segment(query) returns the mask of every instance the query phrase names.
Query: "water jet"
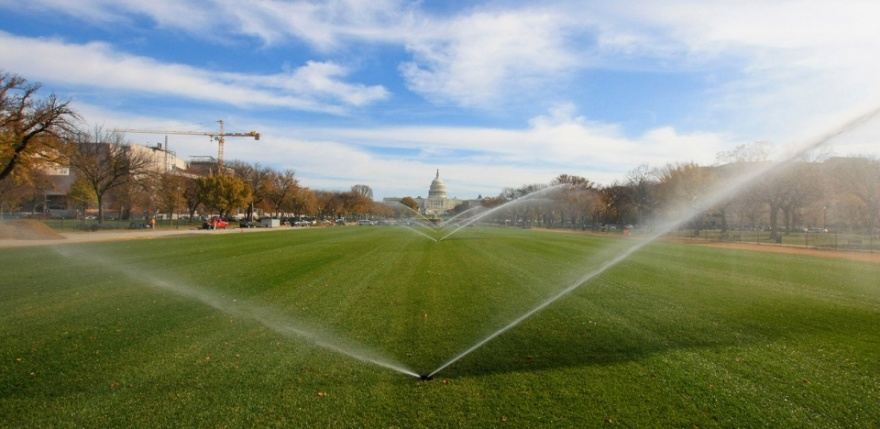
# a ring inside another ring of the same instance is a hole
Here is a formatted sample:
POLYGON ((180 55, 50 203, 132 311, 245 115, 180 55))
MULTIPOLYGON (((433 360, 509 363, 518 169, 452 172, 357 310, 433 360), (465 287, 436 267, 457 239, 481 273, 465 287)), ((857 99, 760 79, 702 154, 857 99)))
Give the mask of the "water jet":
MULTIPOLYGON (((566 287, 476 343, 429 373, 426 377, 431 377, 483 346, 495 338, 513 328, 540 311, 627 259, 633 254, 695 217, 709 207, 721 203, 746 186, 755 182, 779 167, 792 163, 805 153, 815 149, 842 135, 852 131, 872 120, 880 114, 880 107, 875 107, 831 128, 825 132, 791 149, 790 153, 781 159, 719 183, 706 191, 707 198, 698 205, 683 208, 676 214, 657 223, 650 234, 636 241, 617 255, 600 264, 598 268, 590 270, 566 287)), ((480 214, 465 222, 456 229, 439 239, 441 241, 468 225, 495 212, 510 203, 520 202, 529 198, 538 197, 556 187, 550 187, 530 194, 480 214)))

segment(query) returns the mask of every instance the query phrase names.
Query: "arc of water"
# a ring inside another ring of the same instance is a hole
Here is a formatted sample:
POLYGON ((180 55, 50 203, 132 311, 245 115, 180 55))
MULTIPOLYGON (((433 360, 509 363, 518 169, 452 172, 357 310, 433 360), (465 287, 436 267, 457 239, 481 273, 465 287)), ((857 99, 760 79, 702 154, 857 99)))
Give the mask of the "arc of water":
MULTIPOLYGON (((429 373, 427 377, 431 378, 438 373, 481 347, 495 338, 511 329, 604 272, 620 263, 645 246, 671 231, 679 225, 698 215, 703 210, 696 208, 690 208, 678 219, 669 219, 646 238, 638 241, 619 255, 606 262, 596 269, 587 273, 559 292, 491 334, 429 373)), ((744 187, 752 183, 774 169, 798 159, 802 154, 820 147, 835 138, 853 130, 865 124, 880 114, 880 107, 876 107, 826 132, 798 147, 780 160, 718 185, 709 193, 710 197, 706 202, 706 206, 718 204, 744 187)))
POLYGON ((441 231, 445 231, 446 229, 450 228, 450 224, 457 219, 473 211, 478 211, 484 208, 481 206, 476 206, 468 209, 448 219, 442 223, 441 231))
POLYGON ((422 236, 433 241, 438 241, 437 238, 431 236, 415 228, 406 225, 403 227, 412 232, 422 236))
POLYGON ((319 347, 348 356, 357 360, 418 378, 420 375, 389 358, 380 357, 379 353, 363 345, 358 344, 326 331, 304 327, 302 323, 298 323, 288 317, 277 314, 265 308, 261 308, 247 303, 230 304, 230 299, 221 297, 214 293, 162 278, 156 274, 133 268, 123 268, 116 262, 93 253, 87 256, 69 252, 64 247, 55 247, 54 250, 65 257, 86 260, 92 263, 97 262, 106 269, 116 271, 138 282, 144 282, 148 285, 203 304, 220 311, 234 316, 253 320, 277 333, 289 338, 296 337, 319 347))
POLYGON ((410 212, 415 215, 419 225, 428 228, 435 230, 437 229, 436 225, 426 216, 408 206, 398 202, 394 202, 394 206, 396 207, 398 206, 410 212))
POLYGON ((462 229, 474 223, 499 211, 515 205, 526 203, 544 197, 548 194, 568 185, 565 184, 559 184, 542 189, 528 194, 520 198, 505 203, 478 214, 470 218, 463 222, 457 227, 450 232, 439 239, 441 241, 455 234, 462 229))

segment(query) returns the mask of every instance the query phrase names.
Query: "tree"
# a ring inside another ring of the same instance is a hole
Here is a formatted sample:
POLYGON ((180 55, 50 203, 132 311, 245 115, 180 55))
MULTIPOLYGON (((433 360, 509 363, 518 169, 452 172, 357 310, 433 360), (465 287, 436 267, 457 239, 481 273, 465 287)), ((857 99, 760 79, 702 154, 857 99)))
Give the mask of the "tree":
POLYGON ((51 186, 51 181, 49 177, 41 166, 33 165, 29 165, 26 169, 19 167, 18 170, 25 170, 26 182, 24 187, 27 191, 31 202, 31 214, 36 215, 38 206, 43 213, 48 212, 47 199, 47 192, 51 186))
POLYGON ((390 217, 394 215, 394 210, 390 207, 386 205, 381 202, 372 201, 371 206, 369 210, 373 215, 381 217, 386 218, 390 217))
POLYGON ((360 195, 367 199, 372 200, 373 198, 373 190, 367 185, 361 184, 357 184, 352 186, 351 191, 360 195))
POLYGON ((723 163, 759 162, 767 161, 773 149, 771 142, 761 141, 756 142, 743 144, 736 146, 733 150, 725 152, 719 152, 716 156, 717 161, 723 163))
POLYGON ((836 164, 832 168, 832 173, 835 178, 836 187, 843 196, 855 201, 863 212, 868 231, 873 237, 873 232, 880 218, 880 161, 866 158, 853 158, 845 160, 836 160, 836 164))
POLYGON ((271 175, 272 186, 267 194, 267 199, 273 207, 275 213, 281 212, 282 210, 287 211, 295 206, 295 200, 299 186, 299 182, 295 177, 295 170, 288 169, 281 173, 273 172, 271 175))
POLYGON ((413 198, 408 196, 404 197, 400 200, 400 204, 404 205, 406 207, 410 208, 412 211, 417 212, 419 211, 419 205, 417 201, 413 198))
POLYGON ((16 208, 20 207, 21 202, 27 197, 29 188, 28 178, 28 174, 18 174, 25 169, 18 169, 4 180, 0 180, 0 219, 2 219, 4 211, 10 211, 16 208))
POLYGON ((627 173, 627 178, 626 185, 631 189, 632 203, 636 210, 634 222, 640 224, 650 217, 654 209, 655 203, 654 197, 656 192, 657 181, 653 179, 650 168, 648 164, 642 164, 627 173))
POLYGON ((0 71, 0 181, 6 179, 17 166, 30 163, 36 158, 61 135, 73 129, 72 122, 79 118, 69 105, 69 101, 61 101, 53 94, 41 99, 36 96, 41 84, 30 84, 20 76, 0 71))
POLYGON ((346 215, 350 215, 363 216, 368 213, 372 206, 372 200, 360 193, 353 191, 339 193, 339 198, 341 198, 343 203, 343 213, 346 215))
POLYGON ((141 173, 134 176, 109 192, 109 198, 118 209, 119 213, 121 219, 130 219, 133 213, 139 209, 144 210, 144 217, 148 216, 148 212, 158 206, 159 176, 153 171, 143 169, 141 173))
POLYGON ((60 151, 61 155, 59 162, 72 168, 77 175, 81 175, 90 185, 94 191, 97 199, 98 213, 98 221, 102 224, 104 217, 104 204, 109 192, 115 189, 129 185, 140 176, 147 174, 147 168, 151 161, 141 152, 132 151, 125 142, 123 134, 112 132, 105 132, 100 128, 96 128, 94 132, 79 131, 67 138, 60 151))
POLYGON ((296 215, 317 214, 320 210, 319 200, 316 192, 308 188, 296 186, 294 189, 289 201, 287 208, 296 215))
POLYGON ((601 217, 605 224, 621 224, 629 221, 631 214, 630 210, 632 198, 632 193, 630 188, 616 182, 611 185, 603 187, 600 191, 599 203, 597 209, 597 213, 601 213, 601 217))
POLYGON ((165 213, 172 214, 178 211, 180 208, 185 207, 185 201, 183 197, 183 192, 186 185, 187 178, 176 174, 165 173, 158 179, 158 196, 159 206, 165 213))
POLYGON ((96 204, 98 200, 94 190, 90 182, 84 177, 86 176, 78 175, 73 181, 67 195, 68 203, 83 214, 83 220, 85 220, 85 213, 88 208, 96 204))
POLYGON ((191 222, 195 216, 195 212, 203 205, 202 194, 198 177, 188 177, 183 181, 182 198, 184 203, 191 222))
POLYGON ((316 191, 316 198, 318 210, 324 218, 330 218, 335 219, 339 217, 339 215, 343 213, 343 203, 338 192, 324 191, 316 191))
POLYGON ((593 200, 590 196, 595 193, 595 184, 588 179, 578 176, 572 176, 565 174, 557 176, 551 183, 551 186, 558 186, 562 184, 560 192, 553 194, 559 198, 558 205, 560 219, 564 224, 567 219, 573 227, 578 223, 583 224, 588 216, 591 209, 590 206, 593 200), (577 221, 579 216, 580 222, 577 221))
POLYGON ((696 233, 702 229, 703 223, 703 215, 711 208, 705 206, 704 200, 711 181, 711 175, 707 168, 702 167, 695 163, 680 163, 678 164, 669 164, 654 173, 659 181, 657 185, 658 194, 665 210, 668 221, 690 220, 696 233))
POLYGON ((214 175, 216 176, 202 177, 197 179, 200 195, 200 199, 208 209, 214 209, 218 211, 220 217, 228 216, 232 210, 241 209, 248 205, 252 198, 250 187, 241 179, 235 176, 227 175, 214 175))
POLYGON ((251 200, 247 203, 248 219, 253 219, 253 210, 255 206, 260 206, 263 202, 267 200, 272 191, 275 172, 267 167, 261 167, 259 163, 251 165, 240 161, 232 161, 225 164, 228 167, 232 168, 235 172, 236 176, 243 180, 250 188, 251 200))

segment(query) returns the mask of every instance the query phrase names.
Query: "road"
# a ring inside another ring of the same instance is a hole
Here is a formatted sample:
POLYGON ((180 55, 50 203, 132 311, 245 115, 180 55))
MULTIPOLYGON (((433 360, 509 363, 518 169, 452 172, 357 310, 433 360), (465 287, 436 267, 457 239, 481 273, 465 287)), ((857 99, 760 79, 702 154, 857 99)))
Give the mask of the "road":
POLYGON ((247 234, 286 230, 292 229, 286 227, 282 228, 251 228, 245 229, 235 228, 211 230, 197 229, 157 229, 119 230, 88 232, 68 232, 60 233, 64 238, 46 239, 0 239, 0 248, 58 245, 78 243, 124 240, 166 238, 197 234, 207 235, 228 234, 247 234))

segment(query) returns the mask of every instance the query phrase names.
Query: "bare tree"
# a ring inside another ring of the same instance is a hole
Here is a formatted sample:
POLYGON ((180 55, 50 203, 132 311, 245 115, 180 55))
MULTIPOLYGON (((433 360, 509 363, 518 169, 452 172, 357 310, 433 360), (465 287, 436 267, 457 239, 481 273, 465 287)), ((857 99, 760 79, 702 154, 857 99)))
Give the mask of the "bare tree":
POLYGON ((626 184, 631 190, 632 202, 636 212, 634 221, 637 223, 644 223, 646 219, 650 217, 655 207, 655 197, 657 185, 657 181, 652 177, 652 171, 648 164, 642 164, 627 173, 626 184))
POLYGON ((104 132, 101 128, 97 128, 92 132, 80 131, 72 134, 61 148, 61 157, 60 162, 74 170, 75 174, 83 176, 93 189, 97 199, 99 224, 103 222, 105 198, 115 189, 128 185, 133 181, 139 180, 139 176, 146 174, 151 161, 141 152, 132 151, 129 145, 124 142, 124 135, 113 132, 104 132))
POLYGON ((180 208, 185 207, 185 202, 183 195, 188 178, 181 175, 166 173, 159 177, 157 193, 159 202, 159 206, 165 213, 169 213, 173 219, 174 213, 180 210, 180 208))
POLYGON ((29 185, 28 174, 17 174, 25 169, 19 168, 4 180, 0 180, 0 219, 2 219, 4 211, 9 211, 20 207, 21 202, 28 196, 30 187, 29 185))
POLYGON ((362 184, 357 184, 352 186, 351 191, 356 193, 370 200, 374 199, 373 198, 373 191, 370 186, 362 184))
POLYGON ((851 200, 857 201, 864 216, 868 231, 873 237, 873 232, 880 218, 880 161, 866 158, 852 158, 850 159, 837 161, 832 170, 836 187, 840 196, 852 196, 851 200))
POLYGON ((705 194, 712 180, 709 170, 694 163, 680 163, 676 164, 668 164, 655 173, 659 181, 657 187, 659 199, 662 203, 668 220, 680 219, 688 213, 698 213, 690 219, 696 235, 702 229, 705 212, 711 208, 704 205, 705 194))
POLYGON ((6 179, 18 165, 28 163, 38 156, 61 135, 73 129, 72 121, 79 119, 77 115, 69 106, 69 101, 60 101, 53 93, 44 99, 37 98, 37 92, 41 88, 41 84, 30 84, 20 76, 0 71, 0 181, 6 179))
POLYGON ((594 200, 595 188, 595 184, 584 177, 562 174, 551 180, 551 186, 563 185, 558 193, 553 194, 559 200, 557 204, 560 219, 564 225, 567 220, 573 226, 577 224, 579 218, 582 225, 584 224, 591 211, 594 200))

